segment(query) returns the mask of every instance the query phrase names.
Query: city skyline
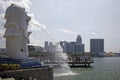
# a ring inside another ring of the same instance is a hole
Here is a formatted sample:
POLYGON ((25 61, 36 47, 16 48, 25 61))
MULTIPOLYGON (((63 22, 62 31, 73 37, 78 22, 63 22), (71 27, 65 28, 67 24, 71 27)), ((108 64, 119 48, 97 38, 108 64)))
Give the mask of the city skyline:
POLYGON ((79 34, 78 36, 77 34, 76 41, 69 42, 67 41, 60 41, 60 44, 63 49, 63 52, 70 53, 68 52, 73 53, 84 53, 85 51, 85 45, 86 44, 82 43, 82 38, 79 34))
MULTIPOLYGON (((119 52, 120 50, 120 42, 119 44, 120 39, 119 35, 120 31, 120 9, 119 11, 120 4, 119 6, 120 2, 119 0, 96 0, 98 1, 90 0, 92 1, 86 0, 87 1, 79 0, 50 0, 52 1, 47 0, 43 1, 41 0, 33 1, 35 0, 30 0, 32 4, 30 5, 30 9, 29 13, 33 13, 34 14, 33 17, 40 23, 45 25, 44 28, 56 39, 54 40, 58 42, 61 41, 75 41, 76 36, 79 34, 82 36, 83 42, 86 46, 85 47, 85 51, 89 51, 90 49, 90 39, 95 38, 102 39, 100 38, 104 39, 105 45, 105 51, 112 52, 119 52)), ((38 44, 43 45, 45 40, 51 41, 51 40, 46 33, 45 33, 36 27, 31 27, 32 34, 30 40, 33 44, 38 44)), ((0 47, 1 47, 5 46, 3 38, 3 32, 4 34, 3 27, 4 23, 0 24, 0 47)), ((2 8, 1 4, 2 6, 1 0, 0 3, 0 15, 3 11, 2 8)), ((29 0, 25 0, 23 1, 28 1, 29 3, 29 0)), ((7 0, 5 1, 9 1, 11 0, 7 0)), ((0 19, 0 20, 4 20, 2 19, 0 19)), ((20 0, 15 0, 18 1, 20 0)))

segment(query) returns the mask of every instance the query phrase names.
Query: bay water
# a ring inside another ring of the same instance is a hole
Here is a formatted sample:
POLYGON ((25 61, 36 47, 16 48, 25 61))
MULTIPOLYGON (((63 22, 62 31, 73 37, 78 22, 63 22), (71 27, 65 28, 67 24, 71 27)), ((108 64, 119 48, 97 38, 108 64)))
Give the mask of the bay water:
POLYGON ((54 80, 120 80, 120 57, 101 57, 99 58, 94 58, 94 63, 90 65, 92 66, 90 67, 81 67, 71 68, 71 69, 75 74, 68 75, 54 76, 54 80))

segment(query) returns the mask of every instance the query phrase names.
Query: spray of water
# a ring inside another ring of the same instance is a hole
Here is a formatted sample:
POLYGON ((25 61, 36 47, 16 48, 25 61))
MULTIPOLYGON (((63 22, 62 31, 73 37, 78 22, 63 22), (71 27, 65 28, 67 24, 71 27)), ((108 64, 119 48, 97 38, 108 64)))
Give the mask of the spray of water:
POLYGON ((54 53, 53 58, 54 56, 54 62, 59 62, 56 64, 60 66, 56 68, 58 69, 54 69, 54 75, 55 77, 60 76, 73 75, 74 74, 71 70, 67 62, 68 57, 66 53, 63 53, 63 49, 61 48, 60 44, 55 42, 55 40, 51 34, 45 29, 43 28, 45 27, 41 27, 43 26, 39 23, 36 23, 32 22, 30 23, 42 29, 42 31, 43 31, 48 34, 49 37, 53 40, 54 48, 52 52, 53 55, 54 53), (61 62, 62 62, 62 63, 61 64, 61 62))
POLYGON ((56 43, 54 37, 45 29, 44 25, 42 25, 37 21, 36 22, 35 20, 30 22, 31 24, 36 26, 46 33, 47 33, 50 38, 52 39, 54 46, 54 48, 52 52, 54 58, 54 62, 59 62, 56 64, 60 66, 55 69, 54 70, 54 77, 66 76, 70 75, 74 75, 76 74, 72 72, 70 68, 68 63, 67 62, 68 57, 66 53, 63 53, 63 49, 61 47, 59 43, 56 43))
MULTIPOLYGON (((72 75, 73 74, 71 70, 70 69, 69 65, 66 63, 67 57, 68 56, 64 53, 63 52, 61 47, 60 44, 56 44, 55 41, 55 40, 51 34, 46 30, 44 25, 42 23, 42 25, 37 21, 35 19, 31 20, 30 24, 34 25, 38 27, 43 31, 48 34, 48 35, 52 40, 55 45, 55 48, 53 52, 57 62, 58 59, 60 61, 64 63, 60 64, 58 63, 61 67, 56 69, 54 72, 55 72, 54 75, 55 76, 59 76, 72 75)), ((0 0, 0 18, 1 22, 0 20, 0 25, 4 24, 5 20, 4 22, 4 18, 5 10, 8 9, 6 8, 12 4, 10 3, 12 3, 16 4, 25 8, 25 9, 29 14, 30 7, 29 7, 31 3, 30 0, 0 0)), ((0 26, 0 30, 1 32, 1 28, 0 26)))
POLYGON ((38 28, 43 29, 41 30, 48 34, 48 35, 52 40, 54 44, 55 40, 53 36, 43 27, 46 25, 42 24, 38 23, 39 22, 36 23, 32 21, 30 23, 33 25, 37 26, 38 28))
POLYGON ((59 43, 55 44, 55 48, 53 52, 55 56, 55 61, 57 61, 58 62, 57 64, 59 65, 56 69, 54 69, 55 71, 54 71, 55 72, 54 75, 55 77, 58 77, 58 76, 67 76, 67 75, 73 75, 74 73, 71 70, 68 63, 67 62, 68 57, 66 53, 63 53, 63 49, 61 47, 59 43), (62 64, 61 64, 62 61, 62 64), (60 63, 59 62, 60 62, 60 63))

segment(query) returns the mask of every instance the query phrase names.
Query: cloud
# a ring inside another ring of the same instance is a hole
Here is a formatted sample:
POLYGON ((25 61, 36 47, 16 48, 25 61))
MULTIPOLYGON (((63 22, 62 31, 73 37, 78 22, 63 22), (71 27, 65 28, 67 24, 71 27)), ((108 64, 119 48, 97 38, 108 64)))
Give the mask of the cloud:
POLYGON ((91 32, 92 35, 103 35, 105 33, 101 33, 91 32))
POLYGON ((5 12, 7 8, 8 7, 13 3, 18 5, 24 7, 27 12, 29 12, 30 8, 30 4, 31 4, 30 0, 0 0, 0 28, 1 30, 4 25, 5 21, 4 17, 5 13, 5 12))
POLYGON ((30 9, 29 5, 31 4, 30 0, 0 0, 0 13, 5 11, 8 6, 12 3, 16 4, 22 7, 25 7, 26 11, 29 11, 30 9))
POLYGON ((79 34, 79 32, 72 31, 64 28, 59 30, 67 34, 79 34))

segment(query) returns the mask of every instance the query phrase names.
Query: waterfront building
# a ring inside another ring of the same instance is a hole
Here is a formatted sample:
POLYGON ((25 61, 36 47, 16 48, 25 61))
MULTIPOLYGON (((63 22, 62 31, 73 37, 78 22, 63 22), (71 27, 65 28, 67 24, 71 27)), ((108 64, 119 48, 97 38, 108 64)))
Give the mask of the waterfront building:
POLYGON ((84 51, 84 44, 82 43, 82 39, 80 35, 78 35, 76 39, 75 49, 75 53, 83 53, 84 51))
POLYGON ((76 42, 82 44, 82 39, 80 35, 78 35, 76 39, 76 42))
POLYGON ((28 47, 29 53, 36 53, 43 52, 43 47, 31 44, 28 44, 28 47))
POLYGON ((55 49, 55 45, 51 42, 45 41, 44 46, 44 52, 50 52, 50 53, 54 51, 55 49))
MULTIPOLYGON (((84 44, 82 43, 82 39, 80 35, 78 35, 76 39, 76 41, 69 42, 65 41, 60 41, 60 44, 63 49, 63 52, 68 53, 84 53, 85 49, 84 51, 84 44)), ((46 52, 50 52, 54 51, 54 44, 53 46, 52 42, 45 41, 44 46, 46 52)))
POLYGON ((98 56, 103 54, 104 52, 104 39, 90 39, 90 51, 93 55, 94 54, 98 56))
POLYGON ((64 41, 60 41, 60 44, 63 49, 63 52, 71 52, 70 46, 70 42, 64 41))
POLYGON ((48 52, 53 52, 54 50, 54 46, 52 42, 49 42, 48 49, 47 53, 48 52))
POLYGON ((75 53, 75 48, 76 42, 70 42, 70 51, 71 53, 75 53))
POLYGON ((48 47, 49 43, 50 42, 46 41, 45 40, 44 47, 45 52, 49 51, 48 50, 48 47))
POLYGON ((84 53, 84 44, 82 44, 76 43, 75 46, 75 53, 84 53))
POLYGON ((65 41, 60 41, 60 44, 63 49, 64 52, 71 53, 84 53, 84 44, 82 43, 82 39, 80 35, 78 35, 76 39, 76 41, 69 42, 65 41))

